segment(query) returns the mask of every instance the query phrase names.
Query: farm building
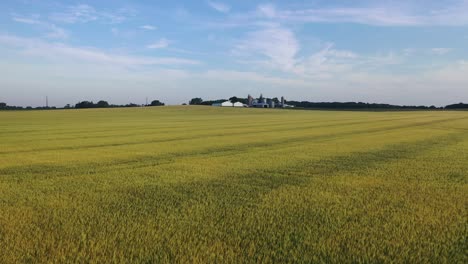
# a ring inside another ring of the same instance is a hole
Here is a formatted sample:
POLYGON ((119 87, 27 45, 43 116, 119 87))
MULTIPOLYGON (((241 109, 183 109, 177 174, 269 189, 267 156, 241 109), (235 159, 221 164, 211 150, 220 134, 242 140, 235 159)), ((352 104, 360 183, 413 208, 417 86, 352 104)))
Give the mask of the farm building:
POLYGON ((276 103, 274 100, 275 99, 265 98, 261 94, 259 99, 255 99, 250 95, 248 95, 248 107, 261 108, 282 108, 293 107, 291 106, 286 104, 285 101, 284 97, 281 97, 281 101, 277 101, 276 103))
POLYGON ((281 97, 281 101, 276 98, 270 99, 272 98, 266 98, 261 95, 258 99, 254 99, 251 95, 248 95, 247 101, 247 105, 241 102, 237 102, 233 103, 231 101, 217 102, 212 104, 212 106, 217 107, 242 107, 263 108, 289 108, 294 106, 288 105, 287 105, 284 97, 281 97))
POLYGON ((245 107, 244 103, 238 102, 233 103, 229 101, 226 101, 221 103, 216 103, 212 104, 212 106, 219 107, 245 107))
POLYGON ((221 107, 233 107, 233 103, 232 103, 229 101, 224 101, 226 102, 212 104, 212 106, 221 107))

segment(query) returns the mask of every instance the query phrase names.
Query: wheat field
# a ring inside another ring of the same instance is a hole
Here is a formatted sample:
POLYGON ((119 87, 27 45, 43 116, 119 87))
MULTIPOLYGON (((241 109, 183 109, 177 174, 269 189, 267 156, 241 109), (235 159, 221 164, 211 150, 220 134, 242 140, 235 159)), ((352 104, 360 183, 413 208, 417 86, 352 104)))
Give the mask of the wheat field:
POLYGON ((151 108, 0 112, 0 263, 294 263, 467 263, 468 238, 468 112, 435 111, 393 112, 358 112, 243 109, 180 106, 151 108))

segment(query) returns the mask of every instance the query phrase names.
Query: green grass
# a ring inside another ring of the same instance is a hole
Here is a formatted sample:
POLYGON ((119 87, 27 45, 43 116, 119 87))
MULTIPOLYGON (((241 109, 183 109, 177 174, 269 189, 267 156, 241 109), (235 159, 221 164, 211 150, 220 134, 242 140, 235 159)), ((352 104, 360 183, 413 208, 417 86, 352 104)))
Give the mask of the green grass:
POLYGON ((228 109, 205 107, 161 107, 129 109, 0 112, 0 263, 37 262, 147 263, 174 262, 209 263, 286 262, 380 263, 384 262, 425 263, 467 263, 468 191, 468 112, 355 112, 228 109))

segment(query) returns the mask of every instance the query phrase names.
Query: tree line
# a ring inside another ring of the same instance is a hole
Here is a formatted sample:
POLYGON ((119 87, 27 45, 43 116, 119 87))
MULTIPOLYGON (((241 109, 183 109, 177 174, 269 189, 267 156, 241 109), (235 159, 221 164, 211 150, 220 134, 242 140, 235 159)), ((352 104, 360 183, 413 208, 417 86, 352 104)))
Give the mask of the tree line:
MULTIPOLYGON (((95 103, 91 101, 83 101, 76 104, 75 104, 74 108, 80 109, 87 108, 112 108, 131 107, 152 106, 164 106, 165 104, 158 100, 153 100, 150 104, 146 105, 140 105, 132 103, 121 105, 110 104, 106 101, 102 100, 95 103)), ((72 108, 67 106, 64 108, 72 108)))
POLYGON ((445 109, 468 109, 468 104, 460 103, 458 104, 454 104, 446 106, 445 109))
POLYGON ((55 107, 33 107, 29 106, 25 107, 19 106, 13 106, 6 104, 8 103, 0 102, 0 110, 36 110, 53 109, 58 109, 55 107))
MULTIPOLYGON (((462 103, 448 105, 444 107, 428 106, 415 106, 397 105, 372 103, 354 102, 320 102, 298 101, 286 101, 287 104, 297 108, 310 109, 354 110, 363 109, 402 110, 434 110, 438 109, 459 110, 468 109, 468 104, 462 103)), ((29 110, 66 109, 77 108, 75 109, 98 108, 117 108, 130 107, 153 106, 163 106, 166 104, 158 100, 153 100, 149 105, 140 105, 132 103, 123 105, 109 104, 107 101, 101 100, 96 103, 92 101, 81 101, 72 106, 73 105, 68 104, 62 108, 53 107, 32 107, 12 106, 0 101, 0 110, 29 110)), ((189 101, 189 105, 210 105, 227 101, 236 102, 240 102, 245 104, 249 103, 247 98, 241 98, 234 96, 228 99, 221 99, 204 101, 201 97, 193 98, 189 101)), ((271 98, 275 103, 279 103, 279 98, 271 98)))
MULTIPOLYGON (((341 109, 345 110, 362 109, 366 109, 399 110, 397 109, 406 110, 425 110, 448 109, 468 109, 468 104, 461 103, 448 105, 444 107, 417 105, 401 105, 383 104, 375 103, 353 102, 320 102, 298 101, 286 101, 287 104, 293 106, 297 108, 310 109, 334 109, 338 110, 341 109)), ((240 102, 245 104, 249 103, 247 98, 240 98, 235 96, 228 99, 221 99, 204 101, 202 98, 193 98, 189 101, 189 105, 211 105, 217 103, 221 103, 227 101, 236 102, 240 102)), ((281 102, 276 97, 271 99, 277 104, 281 102)))
POLYGON ((96 103, 92 101, 83 101, 79 102, 74 105, 67 104, 62 108, 58 108, 54 106, 50 107, 36 107, 34 108, 30 106, 25 107, 19 106, 12 106, 0 101, 0 110, 37 110, 60 109, 70 109, 75 108, 75 109, 98 108, 115 108, 130 107, 153 106, 163 106, 166 104, 158 100, 153 100, 150 104, 142 105, 131 103, 123 105, 109 104, 107 101, 101 100, 96 103))
POLYGON ((348 110, 356 109, 386 109, 390 110, 403 109, 413 109, 418 110, 416 109, 425 110, 444 109, 444 107, 428 106, 414 106, 400 105, 382 104, 374 103, 352 102, 319 102, 297 101, 288 101, 287 104, 292 105, 299 108, 320 109, 350 109, 348 110))
POLYGON ((324 102, 292 101, 287 101, 287 104, 292 105, 299 108, 318 109, 340 109, 349 110, 370 109, 393 110, 423 110, 462 109, 468 109, 468 104, 461 103, 457 104, 448 105, 444 107, 429 106, 419 105, 403 105, 381 104, 375 103, 353 102, 324 102))

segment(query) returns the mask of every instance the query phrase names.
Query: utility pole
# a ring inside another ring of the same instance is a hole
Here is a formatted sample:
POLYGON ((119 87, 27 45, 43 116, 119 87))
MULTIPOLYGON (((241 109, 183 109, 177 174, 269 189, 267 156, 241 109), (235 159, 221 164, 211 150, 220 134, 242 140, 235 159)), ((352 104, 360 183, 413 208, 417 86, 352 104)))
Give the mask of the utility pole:
POLYGON ((48 96, 46 96, 46 108, 50 107, 48 105, 48 96))
POLYGON ((146 105, 144 106, 148 106, 148 97, 146 97, 146 105))

